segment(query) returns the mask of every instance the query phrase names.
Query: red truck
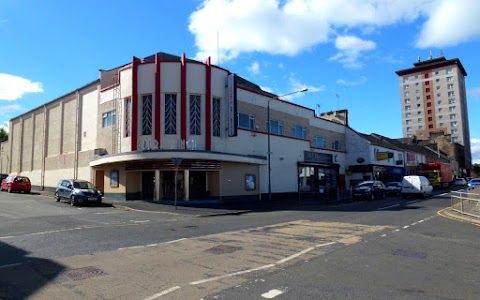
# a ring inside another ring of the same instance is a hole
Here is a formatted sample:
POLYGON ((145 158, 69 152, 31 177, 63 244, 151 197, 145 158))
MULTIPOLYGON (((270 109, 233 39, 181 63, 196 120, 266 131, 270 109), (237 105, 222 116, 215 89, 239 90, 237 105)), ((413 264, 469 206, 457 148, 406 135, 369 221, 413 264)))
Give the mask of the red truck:
POLYGON ((437 162, 425 164, 422 165, 421 175, 422 175, 428 178, 433 187, 437 188, 448 187, 453 179, 453 174, 451 165, 447 163, 437 162))

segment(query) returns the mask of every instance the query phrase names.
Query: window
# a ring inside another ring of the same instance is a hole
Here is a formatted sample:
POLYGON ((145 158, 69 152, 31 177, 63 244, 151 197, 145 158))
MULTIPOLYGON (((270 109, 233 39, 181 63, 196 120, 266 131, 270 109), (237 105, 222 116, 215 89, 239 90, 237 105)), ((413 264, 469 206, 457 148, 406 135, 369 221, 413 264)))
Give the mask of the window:
POLYGON ((426 88, 426 93, 428 93, 432 90, 430 88, 426 88))
POLYGON ((439 80, 437 77, 436 82, 440 82, 440 78, 439 80))
POLYGON ((411 106, 410 105, 406 105, 405 108, 406 112, 407 111, 411 110, 411 106))
POLYGON ((439 75, 439 71, 435 71, 435 75, 439 75))
POLYGON ((284 134, 283 123, 282 121, 274 120, 270 120, 270 133, 279 134, 284 134))
POLYGON ((439 119, 441 120, 445 117, 443 115, 439 115, 439 119))
POLYGON ((406 120, 406 125, 411 125, 412 124, 412 120, 408 119, 410 120, 406 120))
POLYGON ((306 137, 306 128, 298 125, 294 125, 292 128, 292 133, 294 137, 305 139, 306 137))
POLYGON ((423 122, 423 118, 418 118, 418 122, 423 122))
POLYGON ((451 132, 451 134, 458 134, 458 129, 452 129, 451 132))
POLYGON ((453 74, 453 69, 451 68, 449 69, 447 69, 446 74, 453 74))
POLYGON ((407 77, 403 77, 403 81, 404 83, 408 83, 409 82, 409 78, 407 77))
POLYGON ((438 93, 436 94, 437 98, 441 97, 441 93, 438 93))
POLYGON ((142 95, 142 135, 151 135, 152 133, 152 117, 153 119, 152 110, 152 96, 153 95, 150 94, 146 95, 142 95))
POLYGON ((415 75, 415 79, 418 79, 419 76, 417 75, 415 75))
POLYGON ((190 95, 190 129, 189 131, 191 135, 201 135, 201 96, 199 95, 190 95))
POLYGON ((438 99, 437 104, 441 104, 442 102, 443 101, 439 100, 438 99))
POLYGON ((422 115, 422 111, 417 111, 417 115, 422 115))
POLYGON ((125 97, 125 108, 124 131, 125 137, 130 137, 131 135, 131 125, 132 113, 131 115, 132 108, 132 104, 131 97, 127 97, 126 99, 125 97))
POLYGON ((106 112, 102 114, 102 128, 114 126, 116 121, 116 113, 113 109, 112 111, 106 112))
POLYGON ((453 82, 453 76, 449 76, 447 77, 446 78, 447 82, 453 82))
POLYGON ((430 94, 429 96, 428 94, 426 97, 427 100, 430 100, 431 98, 430 94))
POLYGON ((428 74, 424 74, 424 78, 429 78, 430 76, 430 74, 426 73, 428 74))
POLYGON ((420 90, 418 89, 416 89, 416 94, 419 94, 420 92, 420 90))
POLYGON ((432 114, 432 110, 428 110, 427 112, 429 115, 432 114))
POLYGON ((341 151, 342 149, 342 145, 338 140, 334 140, 332 143, 332 149, 335 150, 341 151))
POLYGON ((453 97, 455 95, 454 92, 455 91, 449 91, 448 93, 448 97, 453 97))
POLYGON ((408 85, 404 85, 404 90, 409 90, 409 85, 407 84, 408 85))
POLYGON ((424 136, 423 132, 421 132, 420 131, 419 136, 424 136))
POLYGON ((436 90, 440 90, 440 86, 436 86, 436 90))
POLYGON ((404 92, 404 97, 407 98, 409 97, 409 92, 404 92))
POLYGON ((451 140, 452 142, 457 143, 459 139, 458 137, 452 137, 451 140))
POLYGON ((438 107, 438 112, 442 112, 443 110, 444 109, 440 107, 439 109, 438 107))
POLYGON ((427 107, 431 107, 432 106, 432 102, 427 102, 427 107))
POLYGON ((456 114, 454 113, 452 114, 450 114, 450 119, 455 119, 456 118, 456 114))
POLYGON ((456 110, 456 106, 450 106, 449 109, 450 112, 452 112, 456 110))
POLYGON ((413 131, 412 127, 408 127, 406 128, 407 132, 412 132, 413 131))
POLYGON ((453 89, 454 88, 454 84, 448 84, 447 87, 447 89, 453 89))
POLYGON ((433 121, 433 117, 428 117, 428 122, 432 122, 433 121))
POLYGON ((410 113, 406 113, 405 116, 406 117, 408 118, 411 117, 411 113, 409 112, 410 113))
POLYGON ((420 97, 417 96, 416 99, 418 102, 420 99, 420 97))
POLYGON ((419 125, 418 128, 420 130, 424 129, 423 128, 423 125, 419 125))
POLYGON ((429 127, 429 129, 433 129, 433 124, 431 124, 427 127, 429 127))
POLYGON ((418 86, 420 84, 417 82, 416 81, 415 86, 418 86))
POLYGON ((421 104, 419 102, 417 105, 417 108, 420 108, 421 106, 421 104))
POLYGON ((456 103, 456 99, 454 98, 452 98, 448 100, 449 104, 453 104, 456 103))
POLYGON ((440 127, 443 127, 444 125, 443 121, 442 123, 441 121, 439 124, 440 127))
POLYGON ((425 82, 425 85, 430 85, 430 81, 426 81, 428 82, 425 82))
POLYGON ((451 123, 450 121, 450 126, 453 127, 457 127, 458 124, 457 121, 452 121, 451 123))
POLYGON ((212 100, 212 111, 213 109, 212 116, 212 124, 213 128, 212 133, 213 136, 220 137, 221 131, 221 99, 219 98, 215 98, 215 96, 212 100))
POLYGON ((250 129, 254 129, 254 125, 255 121, 254 115, 247 114, 243 113, 238 113, 238 127, 241 128, 250 129))
POLYGON ((316 147, 325 148, 326 146, 326 139, 323 137, 319 136, 315 136, 314 139, 314 146, 316 147))
POLYGON ((165 134, 176 134, 177 125, 177 95, 175 94, 165 94, 165 134))
POLYGON ((403 101, 405 101, 405 103, 410 103, 410 98, 407 98, 403 101))

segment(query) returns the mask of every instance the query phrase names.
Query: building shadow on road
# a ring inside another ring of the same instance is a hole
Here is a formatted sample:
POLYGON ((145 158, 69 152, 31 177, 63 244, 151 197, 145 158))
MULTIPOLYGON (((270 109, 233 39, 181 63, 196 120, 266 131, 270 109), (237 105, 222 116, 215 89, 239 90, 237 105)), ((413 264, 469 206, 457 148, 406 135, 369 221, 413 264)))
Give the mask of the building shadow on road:
POLYGON ((0 241, 0 299, 28 299, 42 288, 54 281, 65 269, 65 267, 50 260, 46 259, 31 257, 28 256, 29 253, 21 249, 0 241))

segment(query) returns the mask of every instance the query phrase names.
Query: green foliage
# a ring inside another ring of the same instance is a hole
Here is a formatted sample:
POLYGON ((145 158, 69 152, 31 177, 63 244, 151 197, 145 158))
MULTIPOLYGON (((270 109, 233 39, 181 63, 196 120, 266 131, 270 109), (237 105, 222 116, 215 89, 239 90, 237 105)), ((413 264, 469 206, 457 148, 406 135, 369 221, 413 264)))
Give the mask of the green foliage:
POLYGON ((473 165, 473 170, 478 174, 480 174, 480 164, 476 163, 474 164, 473 165))
POLYGON ((4 142, 4 141, 8 140, 8 134, 5 130, 4 128, 0 128, 0 142, 4 142))

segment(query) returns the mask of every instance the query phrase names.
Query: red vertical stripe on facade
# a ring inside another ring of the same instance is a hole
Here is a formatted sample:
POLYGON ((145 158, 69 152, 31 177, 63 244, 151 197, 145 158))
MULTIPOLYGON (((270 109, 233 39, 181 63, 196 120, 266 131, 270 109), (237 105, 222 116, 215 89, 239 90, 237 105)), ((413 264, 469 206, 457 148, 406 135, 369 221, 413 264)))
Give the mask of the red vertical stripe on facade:
POLYGON ((205 109, 205 137, 206 139, 205 150, 210 152, 211 148, 212 127, 211 123, 212 113, 211 108, 212 104, 211 85, 211 61, 210 56, 205 63, 206 63, 206 86, 205 109))
POLYGON ((187 105, 187 98, 186 91, 187 81, 187 73, 186 75, 187 70, 185 53, 183 53, 181 59, 181 104, 180 102, 181 110, 180 108, 181 115, 181 120, 180 124, 181 128, 181 140, 186 142, 187 132, 187 115, 186 111, 187 105))
POLYGON ((161 78, 160 69, 160 58, 158 53, 156 53, 155 56, 155 100, 154 98, 155 106, 155 126, 154 124, 155 139, 157 140, 159 148, 161 143, 160 139, 161 133, 161 127, 160 129, 161 124, 160 120, 161 116, 161 86, 160 82, 161 78))
POLYGON ((137 57, 133 57, 132 62, 132 118, 131 123, 132 132, 131 147, 132 151, 137 151, 138 125, 138 66, 140 61, 137 57))

